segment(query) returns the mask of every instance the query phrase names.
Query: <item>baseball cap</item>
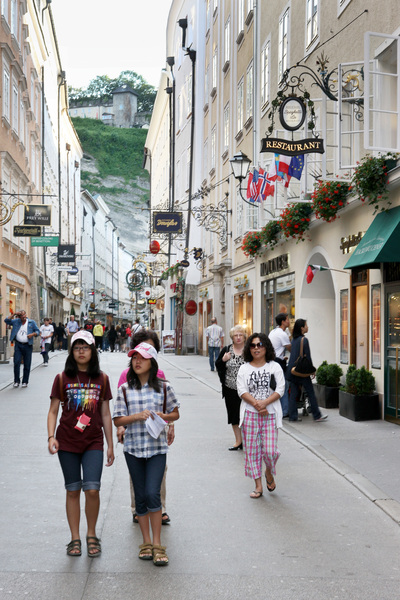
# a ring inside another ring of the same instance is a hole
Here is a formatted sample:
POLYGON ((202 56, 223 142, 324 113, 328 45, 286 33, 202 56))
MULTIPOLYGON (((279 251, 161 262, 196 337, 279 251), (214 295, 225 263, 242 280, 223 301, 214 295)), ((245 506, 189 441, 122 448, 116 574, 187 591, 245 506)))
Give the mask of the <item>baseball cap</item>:
POLYGON ((86 342, 89 345, 93 345, 95 344, 95 340, 93 336, 89 331, 85 330, 80 330, 73 335, 71 339, 71 346, 78 340, 82 340, 86 342))
POLYGON ((143 358, 150 359, 152 358, 157 361, 157 352, 155 348, 151 345, 143 342, 138 345, 128 353, 128 357, 133 357, 131 356, 135 353, 139 353, 143 358))

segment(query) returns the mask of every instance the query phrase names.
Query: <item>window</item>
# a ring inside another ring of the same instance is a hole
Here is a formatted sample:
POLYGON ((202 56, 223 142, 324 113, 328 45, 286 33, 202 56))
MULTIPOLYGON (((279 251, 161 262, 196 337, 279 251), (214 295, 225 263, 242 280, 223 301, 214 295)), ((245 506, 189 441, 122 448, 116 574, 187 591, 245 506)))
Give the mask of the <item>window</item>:
POLYGON ((188 116, 192 111, 192 74, 190 73, 187 80, 187 98, 188 112, 188 116))
POLYGON ((246 121, 253 116, 253 63, 251 63, 247 69, 246 86, 246 121))
POLYGON ((244 89, 244 84, 243 77, 238 84, 237 99, 237 132, 241 131, 243 127, 243 117, 244 89))
POLYGON ((224 62, 225 64, 230 61, 230 19, 229 17, 225 24, 224 37, 224 62))
POLYGON ((205 86, 204 90, 205 94, 205 104, 209 103, 208 102, 209 90, 209 65, 207 65, 205 72, 205 86))
POLYGON ((344 364, 348 364, 348 342, 349 320, 349 290, 340 290, 340 362, 344 364))
POLYGON ((218 51, 218 47, 214 45, 214 48, 212 60, 212 89, 216 89, 217 85, 217 77, 218 51))
POLYGON ((210 29, 211 21, 211 0, 207 0, 206 15, 206 29, 207 33, 210 29))
POLYGON ((246 0, 238 0, 238 35, 242 32, 244 31, 244 1, 246 0))
POLYGON ((23 145, 25 145, 25 108, 22 100, 21 99, 20 106, 20 129, 19 134, 20 140, 23 145))
POLYGON ((208 139, 206 139, 204 143, 203 150, 203 180, 207 180, 208 174, 208 139))
POLYGON ((1 0, 1 13, 7 23, 9 23, 9 0, 1 0))
POLYGON ((279 44, 278 53, 279 51, 278 60, 278 75, 280 80, 288 65, 288 44, 289 22, 289 7, 284 12, 280 19, 279 24, 279 44))
POLYGON ((10 122, 10 75, 8 71, 4 68, 3 75, 3 116, 10 122))
POLYGON ((270 42, 268 41, 262 50, 261 57, 261 104, 262 106, 269 102, 269 87, 270 79, 269 75, 270 61, 270 42))
POLYGON ((371 353, 371 366, 374 368, 381 368, 381 321, 380 317, 381 311, 381 288, 380 284, 371 286, 371 306, 372 314, 371 323, 372 327, 371 338, 372 342, 371 353))
POLYGON ((306 48, 314 41, 318 34, 318 8, 319 0, 307 0, 307 10, 306 17, 307 21, 306 26, 306 48))
POLYGON ((11 0, 11 30, 12 36, 13 34, 16 39, 19 39, 18 32, 18 4, 17 0, 11 0))
POLYGON ((223 129, 223 146, 224 152, 228 151, 229 147, 229 136, 230 132, 229 123, 229 119, 230 115, 229 110, 229 103, 225 106, 224 110, 223 129))
POLYGON ((216 164, 216 125, 213 126, 211 133, 211 170, 215 170, 216 164))
POLYGON ((254 0, 247 0, 247 14, 251 12, 253 10, 254 6, 254 0))
POLYGON ((13 81, 12 102, 12 127, 15 132, 18 133, 18 129, 19 105, 18 88, 17 84, 13 81))

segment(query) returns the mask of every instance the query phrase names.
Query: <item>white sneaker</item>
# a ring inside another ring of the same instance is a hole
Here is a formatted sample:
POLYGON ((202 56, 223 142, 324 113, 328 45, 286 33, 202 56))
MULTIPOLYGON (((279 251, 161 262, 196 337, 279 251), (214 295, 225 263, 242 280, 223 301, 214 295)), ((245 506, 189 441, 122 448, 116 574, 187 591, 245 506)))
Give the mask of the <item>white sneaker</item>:
POLYGON ((26 383, 22 383, 22 387, 21 385, 22 388, 26 388, 28 384, 26 383))
POLYGON ((43 366, 48 367, 49 366, 48 363, 44 363, 43 366))
POLYGON ((19 387, 19 383, 14 383, 13 386, 14 388, 18 388, 19 387))

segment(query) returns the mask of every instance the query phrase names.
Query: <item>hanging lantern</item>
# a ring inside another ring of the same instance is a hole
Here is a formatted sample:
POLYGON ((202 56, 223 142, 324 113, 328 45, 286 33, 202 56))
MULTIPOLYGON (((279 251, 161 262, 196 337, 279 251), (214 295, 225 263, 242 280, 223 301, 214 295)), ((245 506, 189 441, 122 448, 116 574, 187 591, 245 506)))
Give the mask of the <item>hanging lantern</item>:
POLYGON ((151 241, 149 249, 152 254, 158 254, 158 253, 160 250, 160 243, 156 240, 152 240, 154 241, 151 241))

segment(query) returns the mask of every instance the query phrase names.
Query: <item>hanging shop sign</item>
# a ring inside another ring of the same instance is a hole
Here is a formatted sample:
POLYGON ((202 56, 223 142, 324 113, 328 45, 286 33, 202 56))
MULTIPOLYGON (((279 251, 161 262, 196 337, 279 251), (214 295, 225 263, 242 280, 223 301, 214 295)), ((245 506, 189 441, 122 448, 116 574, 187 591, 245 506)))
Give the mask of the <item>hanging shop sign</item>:
POLYGON ((158 253, 160 250, 160 244, 157 240, 153 240, 150 244, 149 249, 152 254, 158 254, 158 253))
POLYGON ((203 288, 199 290, 199 296, 202 298, 207 298, 209 293, 208 288, 203 288))
POLYGON ((190 264, 188 260, 184 259, 185 260, 180 261, 179 265, 185 268, 189 267, 190 264))
POLYGON ((197 303, 193 300, 189 300, 186 302, 185 309, 186 313, 191 316, 195 315, 197 311, 197 303))
POLYGON ((156 299, 154 298, 148 298, 147 301, 148 304, 151 305, 155 305, 156 303, 156 299))
POLYGON ((75 245, 73 244, 71 245, 59 245, 58 248, 58 253, 57 257, 59 263, 70 262, 75 262, 75 245))
POLYGON ((289 267, 289 254, 284 254, 265 262, 260 264, 260 276, 262 277, 267 276, 273 273, 285 270, 289 267))
POLYGON ((181 212, 153 212, 153 233, 182 233, 182 224, 183 218, 181 212))
POLYGON ((267 137, 261 140, 261 152, 267 153, 268 152, 290 156, 296 156, 311 153, 325 153, 323 140, 318 138, 308 138, 303 140, 295 141, 286 140, 278 138, 267 137))
POLYGON ((126 277, 126 281, 128 285, 128 289, 131 291, 136 291, 140 290, 144 282, 144 276, 143 272, 138 269, 132 269, 127 273, 126 277))
POLYGON ((37 246, 37 247, 41 246, 48 247, 58 247, 59 243, 59 236, 42 236, 38 237, 34 236, 36 237, 31 237, 31 245, 32 247, 37 246))
POLYGON ((21 237, 40 236, 41 234, 41 227, 39 226, 14 226, 13 229, 13 233, 14 237, 21 237))
POLYGON ((306 116, 306 107, 302 99, 295 97, 287 97, 280 106, 279 115, 282 126, 287 130, 294 131, 300 128, 304 123, 306 116))
POLYGON ((34 205, 30 204, 24 206, 24 225, 34 225, 51 226, 51 205, 34 205))

